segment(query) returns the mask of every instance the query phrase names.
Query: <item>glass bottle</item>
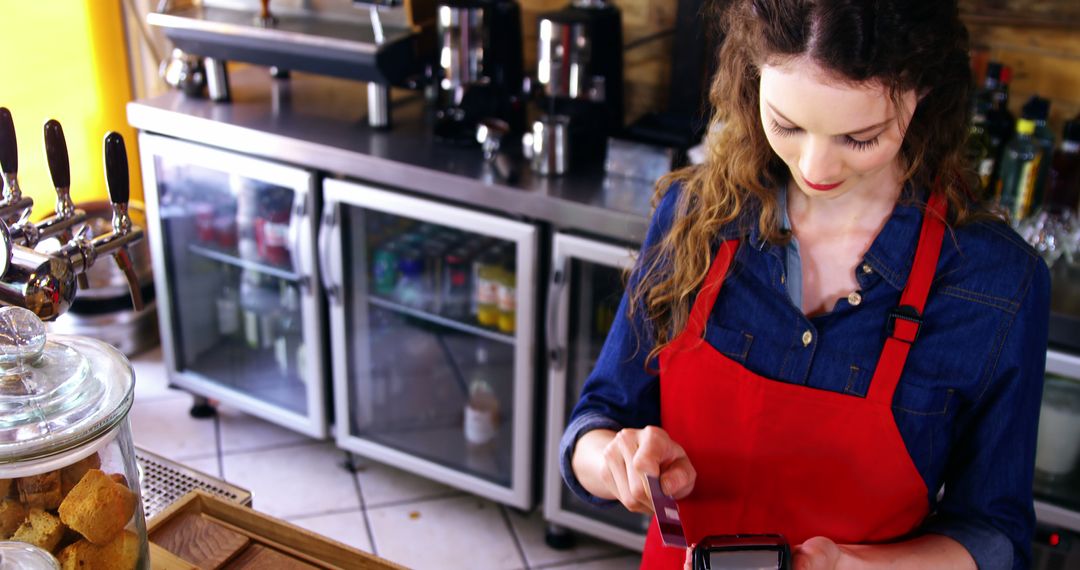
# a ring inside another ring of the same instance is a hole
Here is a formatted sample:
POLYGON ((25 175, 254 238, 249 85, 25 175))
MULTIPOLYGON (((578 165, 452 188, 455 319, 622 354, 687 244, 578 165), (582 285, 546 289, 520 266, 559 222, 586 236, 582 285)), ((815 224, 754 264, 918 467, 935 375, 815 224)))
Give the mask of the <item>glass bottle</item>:
POLYGON ((1000 176, 1005 148, 1016 129, 1016 119, 1008 109, 1010 69, 997 62, 989 62, 983 89, 983 95, 991 102, 987 114, 987 130, 990 138, 997 169, 991 181, 991 187, 996 187, 996 181, 1000 176))
POLYGON ((223 283, 221 291, 216 301, 218 332, 222 337, 231 338, 239 334, 241 321, 239 295, 236 284, 236 273, 231 267, 223 267, 223 283))
POLYGON ((1017 123, 1017 136, 1010 142, 1005 151, 997 184, 996 196, 998 201, 1009 213, 1014 224, 1022 220, 1036 207, 1041 196, 1036 195, 1036 185, 1040 161, 1042 157, 1041 151, 1033 139, 1035 125, 1033 121, 1022 119, 1017 123))
POLYGON ((468 388, 469 394, 464 413, 464 435, 467 443, 478 446, 487 444, 494 440, 498 433, 500 408, 499 402, 494 390, 495 378, 492 377, 492 372, 487 351, 483 344, 478 343, 475 356, 476 362, 468 388))
POLYGON ((514 334, 516 327, 516 267, 515 258, 511 250, 503 257, 497 280, 497 326, 500 331, 507 334, 514 334))
POLYGON ((1047 179, 1045 203, 1047 208, 1057 212, 1069 212, 1075 214, 1080 204, 1080 115, 1072 120, 1065 123, 1061 147, 1054 153, 1052 162, 1047 179))
POLYGON ((464 319, 468 316, 470 300, 471 286, 470 280, 471 276, 468 251, 462 247, 458 247, 449 251, 444 257, 444 276, 442 280, 443 286, 443 312, 448 317, 456 319, 464 319))
POLYGON ((986 110, 977 105, 969 130, 967 145, 967 156, 978 175, 980 187, 980 195, 984 199, 990 198, 991 181, 995 167, 995 158, 994 149, 988 131, 988 123, 986 117, 986 110))
POLYGON ((501 258, 497 247, 491 247, 477 259, 477 281, 476 285, 477 319, 481 325, 494 328, 498 326, 498 291, 499 275, 501 271, 501 258))
POLYGON ((285 281, 280 281, 280 301, 281 317, 279 321, 274 342, 274 356, 280 372, 283 376, 287 376, 293 370, 299 378, 302 368, 299 362, 302 339, 302 324, 298 289, 285 281))
POLYGON ((1040 196, 1044 195, 1051 162, 1050 158, 1054 152, 1055 138, 1053 131, 1047 125, 1047 120, 1049 115, 1050 101, 1036 95, 1029 98, 1022 108, 1022 118, 1032 120, 1035 124, 1035 130, 1033 136, 1034 141, 1041 150, 1043 158, 1040 162, 1036 184, 1036 194, 1040 196))

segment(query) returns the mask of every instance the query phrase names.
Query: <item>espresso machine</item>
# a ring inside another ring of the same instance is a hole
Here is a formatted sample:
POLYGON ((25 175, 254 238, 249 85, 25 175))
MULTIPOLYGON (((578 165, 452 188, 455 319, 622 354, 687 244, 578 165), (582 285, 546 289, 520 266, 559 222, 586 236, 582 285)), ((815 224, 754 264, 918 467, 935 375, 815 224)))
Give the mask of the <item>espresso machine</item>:
POLYGON ((435 134, 439 139, 466 144, 475 142, 477 128, 481 121, 494 119, 504 122, 511 131, 520 133, 524 126, 523 69, 521 11, 517 0, 440 0, 437 10, 437 45, 433 79, 436 91, 436 113, 435 134))
POLYGON ((572 0, 571 5, 556 12, 541 14, 538 18, 538 57, 536 77, 539 89, 538 102, 544 114, 524 139, 524 150, 527 157, 531 158, 534 170, 542 174, 561 174, 575 161, 595 160, 602 157, 608 136, 618 133, 623 127, 623 49, 621 12, 606 0, 572 0))

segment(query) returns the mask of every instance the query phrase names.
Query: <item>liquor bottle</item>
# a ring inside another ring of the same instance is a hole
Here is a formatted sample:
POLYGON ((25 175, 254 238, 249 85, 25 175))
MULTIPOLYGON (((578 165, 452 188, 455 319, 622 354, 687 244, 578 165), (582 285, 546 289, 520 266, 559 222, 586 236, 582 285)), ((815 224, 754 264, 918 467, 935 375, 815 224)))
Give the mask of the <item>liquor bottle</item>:
POLYGON ((1035 142, 1033 137, 1035 126, 1033 121, 1022 119, 1017 123, 1017 136, 1007 145, 1000 170, 996 193, 997 200, 1009 213, 1013 224, 1017 224, 1039 205, 1040 196, 1036 195, 1036 185, 1039 167, 1042 156, 1041 150, 1035 142))
POLYGON ((994 148, 989 135, 986 114, 989 107, 989 101, 977 101, 973 113, 969 131, 966 150, 968 159, 976 171, 979 179, 979 195, 985 200, 992 198, 991 183, 996 164, 994 148))
POLYGON ((1040 161, 1040 166, 1036 183, 1036 194, 1042 196, 1046 187, 1046 182, 1051 162, 1050 158, 1054 152, 1055 138, 1053 131, 1047 125, 1047 119, 1049 115, 1050 101, 1034 94, 1024 105, 1022 109, 1022 118, 1031 120, 1035 123, 1034 140, 1041 150, 1044 159, 1040 161))
POLYGON ((996 181, 1000 174, 1004 149, 1016 130, 1015 119, 1008 109, 1010 69, 997 62, 989 62, 982 94, 989 99, 990 105, 987 114, 987 131, 990 138, 996 169, 991 181, 991 187, 996 187, 996 181))
POLYGON ((1061 147, 1054 153, 1047 180, 1045 200, 1046 208, 1054 213, 1066 213, 1075 214, 1080 206, 1080 114, 1077 117, 1065 123, 1061 147))

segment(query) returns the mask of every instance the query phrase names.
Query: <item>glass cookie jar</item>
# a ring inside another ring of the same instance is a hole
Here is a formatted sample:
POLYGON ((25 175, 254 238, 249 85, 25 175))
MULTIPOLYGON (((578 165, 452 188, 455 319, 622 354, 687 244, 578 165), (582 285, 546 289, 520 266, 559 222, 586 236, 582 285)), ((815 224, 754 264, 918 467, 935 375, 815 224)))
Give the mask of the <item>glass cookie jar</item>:
POLYGON ((44 325, 32 312, 15 306, 0 308, 0 540, 29 543, 55 555, 63 568, 131 570, 149 568, 146 528, 139 490, 139 478, 128 418, 134 395, 134 376, 129 362, 120 351, 100 341, 86 337, 51 335, 47 340, 44 325))

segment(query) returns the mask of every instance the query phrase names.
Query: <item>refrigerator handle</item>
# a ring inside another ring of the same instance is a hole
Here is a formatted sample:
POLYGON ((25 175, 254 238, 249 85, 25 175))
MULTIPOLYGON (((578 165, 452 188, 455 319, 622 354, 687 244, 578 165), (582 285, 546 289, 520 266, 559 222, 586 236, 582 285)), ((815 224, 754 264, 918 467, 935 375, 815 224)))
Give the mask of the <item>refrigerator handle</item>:
POLYGON ((294 199, 293 209, 289 227, 289 242, 292 253, 294 267, 299 276, 299 283, 301 291, 304 295, 310 295, 313 276, 312 268, 310 243, 311 227, 307 201, 310 198, 309 194, 297 192, 294 199))
POLYGON ((561 370, 565 364, 565 349, 561 346, 559 332, 561 328, 560 316, 565 313, 558 307, 562 292, 569 280, 569 258, 558 256, 553 262, 552 280, 547 302, 546 335, 548 354, 553 370, 561 370))
POLYGON ((341 255, 331 256, 331 247, 339 248, 341 239, 339 222, 340 206, 336 201, 327 200, 324 205, 318 236, 317 246, 319 258, 319 271, 323 287, 331 304, 336 305, 341 304, 341 289, 338 272, 332 270, 333 264, 341 255))

